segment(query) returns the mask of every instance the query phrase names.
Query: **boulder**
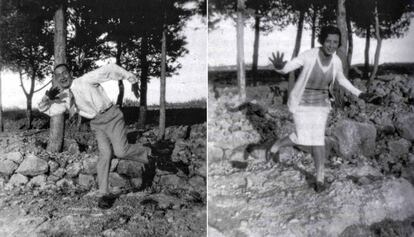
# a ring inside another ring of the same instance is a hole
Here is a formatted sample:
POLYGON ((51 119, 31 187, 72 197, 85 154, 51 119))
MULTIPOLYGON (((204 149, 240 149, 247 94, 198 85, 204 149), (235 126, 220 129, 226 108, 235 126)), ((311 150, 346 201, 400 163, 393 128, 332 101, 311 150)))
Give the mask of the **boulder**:
POLYGON ((133 161, 125 160, 120 160, 116 170, 117 174, 118 173, 126 176, 130 178, 134 178, 141 177, 143 172, 144 166, 142 163, 133 161))
POLYGON ((61 188, 73 188, 74 186, 74 184, 72 180, 65 178, 62 179, 56 182, 56 185, 61 188))
POLYGON ((208 159, 210 163, 218 162, 222 160, 223 160, 224 156, 224 150, 219 147, 215 146, 215 144, 216 143, 212 142, 208 144, 208 159))
POLYGON ((188 180, 190 181, 188 181, 191 186, 195 188, 202 188, 206 186, 205 179, 200 176, 193 176, 193 177, 188 180))
POLYGON ((23 185, 27 183, 28 182, 28 178, 25 176, 21 174, 17 173, 18 174, 15 174, 10 178, 9 183, 10 185, 15 186, 23 185))
POLYGON ((187 164, 190 162, 191 158, 191 152, 188 143, 182 140, 180 140, 175 143, 174 149, 171 156, 172 161, 177 162, 181 161, 182 162, 186 164, 187 164))
POLYGON ((54 161, 50 160, 48 161, 49 169, 51 173, 56 171, 59 167, 59 163, 58 163, 54 161))
POLYGON ((401 137, 402 137, 410 141, 414 141, 414 113, 406 113, 404 114, 396 114, 396 119, 394 123, 394 125, 396 128, 401 137))
POLYGON ((0 175, 8 176, 14 173, 14 171, 18 168, 18 164, 10 160, 6 159, 7 160, 0 160, 0 175))
POLYGON ((10 160, 18 164, 20 164, 23 160, 23 155, 19 152, 12 152, 5 154, 5 158, 8 160, 10 160))
POLYGON ((172 175, 164 175, 160 177, 159 184, 162 186, 175 187, 179 187, 183 186, 184 183, 186 183, 186 181, 178 176, 176 175, 170 174, 172 175))
POLYGON ((61 178, 65 175, 66 172, 65 169, 61 168, 58 168, 57 170, 52 173, 52 174, 60 179, 61 178))
POLYGON ((137 177, 139 178, 134 178, 130 179, 131 185, 133 188, 137 189, 141 188, 143 181, 141 177, 137 177))
POLYGON ((180 139, 185 139, 188 137, 188 133, 189 127, 187 126, 178 126, 180 127, 170 126, 172 127, 167 127, 165 133, 165 139, 169 140, 176 141, 180 139))
POLYGON ((64 141, 64 145, 63 149, 64 151, 68 151, 71 154, 76 154, 80 153, 79 145, 78 144, 76 140, 72 139, 65 139, 64 141))
POLYGON ((374 154, 375 150, 375 143, 377 131, 374 125, 367 123, 356 122, 348 119, 340 122, 333 130, 332 134, 339 142, 339 155, 346 158, 350 158, 354 155, 358 154, 362 154, 368 157, 374 154))
POLYGON ((403 138, 402 138, 398 140, 393 140, 388 142, 388 148, 390 152, 391 155, 395 157, 398 157, 405 154, 408 154, 411 147, 411 142, 403 138))
POLYGON ((35 155, 31 154, 27 155, 25 160, 21 163, 16 172, 31 177, 39 175, 44 174, 48 171, 49 167, 47 162, 46 161, 35 156, 35 155))
POLYGON ((93 175, 83 174, 79 174, 78 180, 78 184, 83 187, 88 188, 88 189, 94 186, 95 184, 95 179, 93 175))

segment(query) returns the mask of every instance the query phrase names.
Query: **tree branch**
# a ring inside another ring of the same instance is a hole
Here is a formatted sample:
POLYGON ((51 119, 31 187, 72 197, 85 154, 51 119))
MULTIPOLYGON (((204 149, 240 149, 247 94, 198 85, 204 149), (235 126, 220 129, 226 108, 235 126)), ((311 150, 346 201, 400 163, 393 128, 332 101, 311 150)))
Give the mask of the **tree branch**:
POLYGON ((23 84, 22 74, 21 70, 19 70, 19 74, 20 82, 21 83, 20 86, 22 87, 23 91, 27 98, 28 94, 29 95, 26 90, 23 84))
POLYGON ((43 86, 37 90, 34 91, 34 93, 36 93, 43 89, 44 88, 52 82, 52 78, 50 81, 43 86))

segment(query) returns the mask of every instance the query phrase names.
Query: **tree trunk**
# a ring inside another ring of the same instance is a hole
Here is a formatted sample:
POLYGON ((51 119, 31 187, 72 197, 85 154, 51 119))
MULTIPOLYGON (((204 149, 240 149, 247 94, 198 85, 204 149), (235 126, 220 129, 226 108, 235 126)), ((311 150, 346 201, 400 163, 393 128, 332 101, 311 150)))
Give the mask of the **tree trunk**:
POLYGON ((165 102, 166 90, 166 31, 166 27, 164 27, 164 29, 162 33, 162 48, 161 69, 160 90, 160 112, 159 125, 159 129, 158 140, 160 140, 164 139, 165 135, 166 112, 165 102))
MULTIPOLYGON (((119 93, 118 95, 116 104, 121 108, 123 104, 124 92, 124 84, 122 80, 118 80, 119 93)), ((119 40, 117 43, 116 65, 121 66, 121 62, 120 60, 122 53, 122 44, 119 40)))
POLYGON ((149 66, 147 58, 148 50, 148 39, 145 33, 142 37, 140 59, 141 63, 140 94, 140 108, 139 117, 137 125, 137 129, 143 129, 145 126, 146 121, 147 105, 147 92, 148 74, 149 66))
POLYGON ((317 15, 317 11, 314 7, 314 9, 312 17, 312 24, 311 41, 311 48, 314 48, 315 46, 316 30, 316 23, 317 15))
POLYGON ((255 22, 255 27, 254 25, 255 33, 254 42, 252 66, 252 73, 253 85, 256 86, 258 78, 257 77, 258 60, 258 56, 260 33, 260 21, 261 17, 259 16, 258 11, 256 11, 255 22))
POLYGON ((376 4, 374 12, 375 24, 375 33, 377 41, 376 52, 375 50, 374 66, 373 71, 370 76, 368 84, 368 86, 370 86, 372 81, 373 81, 376 76, 378 69, 379 60, 382 42, 382 39, 380 34, 379 17, 378 11, 378 7, 376 4))
MULTIPOLYGON (((345 1, 347 0, 338 0, 337 5, 337 26, 339 29, 341 33, 341 39, 342 45, 338 48, 337 53, 337 54, 341 60, 343 69, 343 72, 346 77, 348 76, 348 67, 349 69, 347 54, 347 47, 348 45, 347 40, 348 36, 347 29, 346 12, 345 1)), ((338 84, 339 83, 335 83, 334 88, 335 101, 335 105, 340 108, 343 108, 344 104, 344 93, 342 89, 338 84)))
MULTIPOLYGON (((54 34, 54 51, 55 65, 62 63, 66 63, 66 31, 65 8, 63 5, 60 5, 58 9, 56 10, 54 18, 55 25, 54 34)), ((47 150, 50 152, 59 152, 62 150, 64 138, 64 113, 59 115, 53 116, 50 119, 50 136, 48 145, 47 150)))
POLYGON ((30 95, 28 95, 26 99, 27 99, 26 115, 27 119, 26 128, 28 130, 32 128, 32 119, 33 121, 32 114, 32 96, 30 95))
POLYGON ((370 25, 368 24, 366 28, 366 34, 365 51, 365 55, 364 70, 364 74, 363 76, 364 78, 368 78, 369 76, 369 59, 370 41, 370 25))
MULTIPOLYGON (((300 50, 303 28, 305 12, 306 11, 302 10, 299 13, 299 19, 296 37, 294 50, 291 58, 293 59, 294 58, 298 56, 300 50)), ((290 95, 291 90, 292 90, 295 83, 295 72, 291 72, 290 74, 289 72, 288 91, 288 95, 290 95)))
MULTIPOLYGON (((0 63, 0 132, 4 132, 4 128, 3 115, 2 96, 2 85, 1 74, 2 70, 2 66, 0 63)), ((0 6, 0 11, 1 9, 1 4, 0 6)), ((0 0, 1 3, 2 0, 0 0)), ((0 55, 1 57, 1 53, 0 55)))
POLYGON ((244 101, 246 100, 246 80, 245 75, 244 52, 244 16, 245 4, 245 0, 237 0, 237 55, 237 76, 239 91, 239 95, 241 100, 244 101))
POLYGON ((351 67, 353 52, 353 35, 351 21, 349 16, 347 13, 346 19, 347 23, 348 41, 348 45, 347 62, 349 67, 351 67))

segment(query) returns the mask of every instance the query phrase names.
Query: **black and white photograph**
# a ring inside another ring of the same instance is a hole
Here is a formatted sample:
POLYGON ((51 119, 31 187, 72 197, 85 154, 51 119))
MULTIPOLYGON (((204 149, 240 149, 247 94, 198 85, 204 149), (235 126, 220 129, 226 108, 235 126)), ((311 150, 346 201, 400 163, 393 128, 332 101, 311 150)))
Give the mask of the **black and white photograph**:
POLYGON ((277 0, 209 0, 208 5, 208 133, 207 137, 208 169, 208 237, 231 236, 340 237, 414 236, 414 49, 413 2, 408 0, 339 0, 335 1, 277 0))
POLYGON ((207 236, 207 156, 206 151, 207 121, 207 44, 208 37, 207 2, 203 0, 156 0, 152 1, 130 0, 115 1, 111 0, 0 0, 0 236, 207 236))

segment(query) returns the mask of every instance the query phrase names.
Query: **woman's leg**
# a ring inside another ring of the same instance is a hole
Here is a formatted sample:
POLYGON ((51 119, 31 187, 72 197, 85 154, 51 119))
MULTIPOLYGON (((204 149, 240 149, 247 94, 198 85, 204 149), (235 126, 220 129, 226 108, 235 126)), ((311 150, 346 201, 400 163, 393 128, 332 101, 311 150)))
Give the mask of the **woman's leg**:
POLYGON ((312 155, 313 157, 316 170, 316 181, 322 183, 324 183, 324 171, 325 153, 325 146, 312 146, 312 155))

